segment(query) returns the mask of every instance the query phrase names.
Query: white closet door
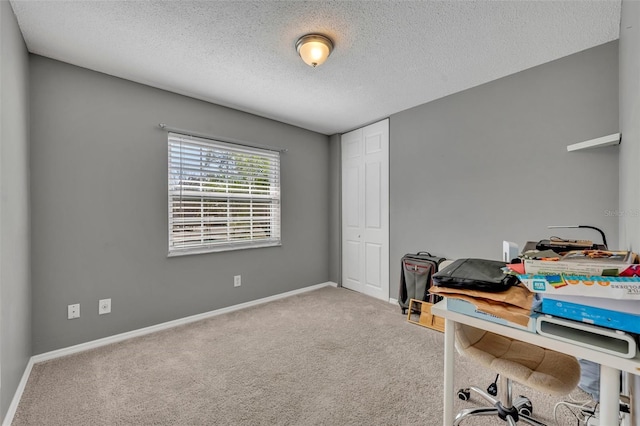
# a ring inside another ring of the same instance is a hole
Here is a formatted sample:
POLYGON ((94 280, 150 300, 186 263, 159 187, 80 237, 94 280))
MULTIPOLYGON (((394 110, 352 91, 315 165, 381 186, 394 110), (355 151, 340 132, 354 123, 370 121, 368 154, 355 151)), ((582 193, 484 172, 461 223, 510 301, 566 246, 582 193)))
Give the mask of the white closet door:
POLYGON ((382 121, 342 135, 341 141, 342 145, 342 286, 384 300, 389 300, 389 129, 388 120, 382 121))

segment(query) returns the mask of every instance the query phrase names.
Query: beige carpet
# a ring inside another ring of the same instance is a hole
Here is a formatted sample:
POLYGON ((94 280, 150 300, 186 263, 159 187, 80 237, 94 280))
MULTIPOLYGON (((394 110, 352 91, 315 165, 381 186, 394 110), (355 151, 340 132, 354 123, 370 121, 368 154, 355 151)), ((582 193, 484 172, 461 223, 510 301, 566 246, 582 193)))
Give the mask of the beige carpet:
MULTIPOLYGON (((398 307, 348 290, 327 287, 316 291, 265 304, 63 358, 35 364, 12 425, 399 425, 441 425, 442 405, 443 334, 408 323, 398 307)), ((484 388, 494 379, 493 374, 458 356, 456 363, 456 384, 460 387, 472 381, 484 388)), ((530 396, 536 413, 549 421, 556 400, 531 390, 516 386, 515 391, 530 396)), ((487 418, 469 420, 465 425, 492 425, 505 423, 487 418)), ((456 409, 474 405, 456 399, 456 409)), ((567 415, 561 424, 575 425, 567 415)))

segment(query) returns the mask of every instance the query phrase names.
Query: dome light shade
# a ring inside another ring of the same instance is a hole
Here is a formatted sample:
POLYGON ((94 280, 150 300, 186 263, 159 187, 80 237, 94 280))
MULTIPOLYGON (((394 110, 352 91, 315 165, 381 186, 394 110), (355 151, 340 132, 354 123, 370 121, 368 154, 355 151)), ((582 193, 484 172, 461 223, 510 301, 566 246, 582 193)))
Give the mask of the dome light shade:
POLYGON ((323 35, 315 34, 307 34, 296 41, 296 49, 303 61, 310 66, 315 67, 324 63, 333 50, 333 44, 331 40, 323 35))

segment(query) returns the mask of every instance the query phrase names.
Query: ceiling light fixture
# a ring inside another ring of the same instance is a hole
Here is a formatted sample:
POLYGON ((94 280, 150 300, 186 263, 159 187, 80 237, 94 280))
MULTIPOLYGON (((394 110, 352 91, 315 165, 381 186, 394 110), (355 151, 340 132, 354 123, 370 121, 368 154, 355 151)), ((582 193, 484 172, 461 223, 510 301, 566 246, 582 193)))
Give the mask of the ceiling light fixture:
POLYGON ((315 67, 324 63, 331 53, 333 49, 333 42, 325 36, 318 34, 308 34, 301 37, 296 43, 296 50, 304 62, 310 66, 315 67))

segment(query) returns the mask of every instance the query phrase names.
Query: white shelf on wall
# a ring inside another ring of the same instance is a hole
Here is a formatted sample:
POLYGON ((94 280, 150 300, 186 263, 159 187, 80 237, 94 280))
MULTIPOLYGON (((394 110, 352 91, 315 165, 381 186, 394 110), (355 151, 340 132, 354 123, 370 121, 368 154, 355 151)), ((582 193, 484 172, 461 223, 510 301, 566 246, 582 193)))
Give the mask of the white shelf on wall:
POLYGON ((622 134, 618 133, 613 134, 586 141, 569 145, 567 147, 567 151, 571 152, 585 149, 596 148, 607 146, 617 145, 620 144, 622 134))

